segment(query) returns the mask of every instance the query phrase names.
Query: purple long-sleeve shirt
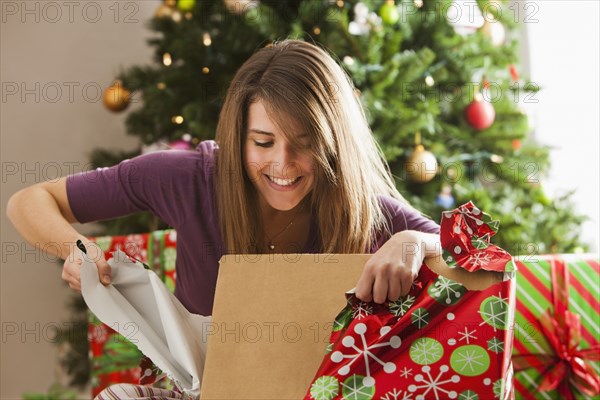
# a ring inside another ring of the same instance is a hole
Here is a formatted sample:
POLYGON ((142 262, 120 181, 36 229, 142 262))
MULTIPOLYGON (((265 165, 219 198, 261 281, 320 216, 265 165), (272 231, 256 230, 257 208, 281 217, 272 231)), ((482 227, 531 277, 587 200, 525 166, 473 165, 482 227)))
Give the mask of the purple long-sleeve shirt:
MULTIPOLYGON (((195 151, 167 150, 141 155, 108 168, 101 168, 68 176, 66 186, 69 203, 75 217, 81 223, 114 218, 137 212, 149 211, 177 230, 176 284, 175 295, 190 312, 205 315, 211 315, 219 264, 219 260, 226 252, 221 236, 214 190, 215 155, 219 147, 213 139, 200 142, 195 151)), ((439 225, 388 196, 380 196, 382 206, 391 219, 393 233, 408 229, 439 234, 439 225)), ((310 227, 309 239, 301 253, 319 253, 317 224, 313 221, 310 227)), ((372 254, 389 238, 380 233, 375 247, 370 250, 372 254)))

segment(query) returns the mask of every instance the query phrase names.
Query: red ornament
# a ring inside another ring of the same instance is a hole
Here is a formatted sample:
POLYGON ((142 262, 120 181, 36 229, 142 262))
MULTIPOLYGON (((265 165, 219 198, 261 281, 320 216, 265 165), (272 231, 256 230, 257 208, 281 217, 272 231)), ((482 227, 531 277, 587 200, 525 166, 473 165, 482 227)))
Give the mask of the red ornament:
POLYGON ((521 149, 522 145, 522 144, 521 140, 517 139, 513 139, 512 142, 512 149, 516 151, 521 149))
POLYGON ((479 93, 472 102, 465 108, 465 116, 468 123, 475 129, 480 131, 489 128, 493 123, 495 119, 495 110, 491 103, 484 100, 479 93))
POLYGON ((511 77, 513 81, 518 81, 519 79, 519 75, 517 70, 514 64, 512 64, 511 63, 509 71, 510 70, 511 77))

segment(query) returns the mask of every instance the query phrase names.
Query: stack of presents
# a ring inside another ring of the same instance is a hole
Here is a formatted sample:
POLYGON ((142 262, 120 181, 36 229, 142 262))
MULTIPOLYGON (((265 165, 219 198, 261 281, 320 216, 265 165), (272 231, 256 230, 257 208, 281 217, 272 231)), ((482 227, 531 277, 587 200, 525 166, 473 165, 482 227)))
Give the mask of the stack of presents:
MULTIPOLYGON (((487 275, 497 279, 483 288, 477 288, 477 279, 471 279, 475 284, 447 278, 424 265, 409 294, 396 301, 381 304, 360 302, 352 293, 346 293, 347 305, 336 315, 331 315, 332 329, 323 349, 323 359, 306 391, 305 399, 325 400, 336 399, 521 399, 579 399, 600 398, 600 269, 597 255, 532 255, 513 258, 489 240, 498 228, 498 224, 470 203, 443 214, 440 226, 446 264, 472 277, 487 275)), ((103 324, 90 313, 89 333, 93 396, 112 383, 142 383, 172 389, 169 379, 159 379, 161 372, 128 341, 111 327, 103 324)), ((175 280, 176 231, 166 230, 148 234, 93 238, 109 258, 112 251, 120 249, 152 269, 172 291, 175 280)))

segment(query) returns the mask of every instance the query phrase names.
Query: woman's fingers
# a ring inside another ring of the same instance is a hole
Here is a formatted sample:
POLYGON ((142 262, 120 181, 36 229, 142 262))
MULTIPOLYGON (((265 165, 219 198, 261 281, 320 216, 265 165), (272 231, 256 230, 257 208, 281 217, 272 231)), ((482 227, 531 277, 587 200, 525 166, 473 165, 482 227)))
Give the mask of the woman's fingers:
POLYGON ((410 292, 413 283, 417 277, 422 262, 420 258, 413 255, 408 257, 403 271, 403 275, 401 278, 402 285, 402 289, 399 296, 403 297, 406 296, 410 292))
POLYGON ((382 304, 387 300, 392 301, 396 301, 401 297, 406 296, 409 292, 416 277, 415 269, 410 265, 415 259, 410 259, 406 264, 390 265, 375 267, 371 265, 366 265, 356 286, 355 295, 359 300, 367 302, 374 301, 375 303, 382 304))
POLYGON ((369 302, 373 300, 372 293, 372 283, 367 287, 365 286, 369 284, 360 283, 362 282, 360 280, 356 287, 355 294, 356 298, 364 302, 369 302))
POLYGON ((390 301, 396 301, 401 297, 401 293, 404 286, 402 281, 398 279, 393 279, 393 278, 389 280, 389 286, 388 290, 387 297, 390 301))
POLYGON ((111 283, 111 269, 109 265, 105 259, 103 250, 96 244, 92 242, 86 245, 87 253, 87 257, 91 260, 95 262, 98 272, 99 278, 102 284, 106 286, 111 283))
POLYGON ((367 302, 373 301, 379 304, 383 303, 388 299, 394 301, 399 298, 402 288, 402 283, 398 278, 399 275, 397 271, 399 267, 388 264, 381 266, 374 266, 371 264, 366 264, 355 290, 355 295, 359 300, 367 302))
MULTIPOLYGON (((64 262, 61 278, 68 283, 70 288, 79 292, 81 292, 81 270, 83 263, 80 252, 74 250, 64 262)), ((111 283, 111 267, 105 259, 102 250, 94 244, 86 246, 88 258, 94 261, 97 268, 100 280, 105 286, 111 283)))
POLYGON ((65 260, 61 276, 63 280, 67 282, 70 288, 78 292, 81 292, 81 281, 80 283, 81 269, 83 264, 83 260, 81 259, 80 255, 74 252, 65 260))
POLYGON ((372 294, 373 286, 375 278, 368 266, 365 266, 362 273, 356 286, 355 292, 355 296, 360 300, 366 302, 372 301, 372 294))
POLYGON ((374 302, 380 304, 384 303, 388 296, 388 287, 389 287, 387 274, 376 277, 373 287, 373 298, 374 302))
POLYGON ((109 285, 111 282, 111 268, 107 262, 103 259, 100 260, 95 262, 98 270, 99 277, 102 284, 105 286, 109 285))

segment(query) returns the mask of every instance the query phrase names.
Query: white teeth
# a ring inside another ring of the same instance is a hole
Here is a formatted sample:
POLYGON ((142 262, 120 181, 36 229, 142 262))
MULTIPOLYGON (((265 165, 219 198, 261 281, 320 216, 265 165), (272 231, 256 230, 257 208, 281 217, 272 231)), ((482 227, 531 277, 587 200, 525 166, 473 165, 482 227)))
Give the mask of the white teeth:
POLYGON ((281 179, 273 177, 267 175, 271 181, 281 186, 288 186, 293 184, 301 177, 298 177, 294 179, 281 179))

